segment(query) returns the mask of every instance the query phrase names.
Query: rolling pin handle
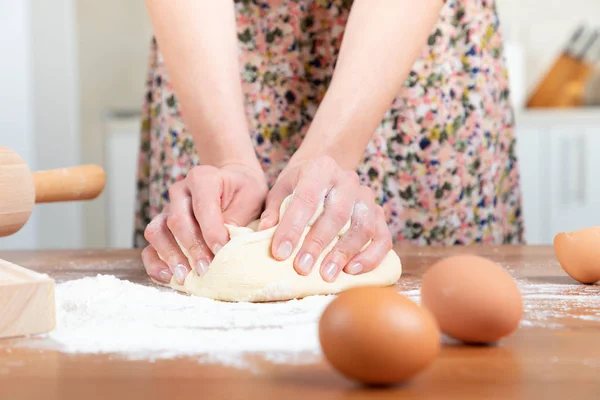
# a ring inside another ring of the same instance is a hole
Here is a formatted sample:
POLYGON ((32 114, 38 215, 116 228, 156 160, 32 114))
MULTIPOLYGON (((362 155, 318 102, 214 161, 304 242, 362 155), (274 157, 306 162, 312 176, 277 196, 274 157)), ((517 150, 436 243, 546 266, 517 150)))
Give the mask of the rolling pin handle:
POLYGON ((65 168, 43 171, 39 171, 32 174, 35 186, 35 203, 43 203, 69 201, 88 200, 96 198, 103 191, 105 184, 105 173, 102 167, 95 165, 84 165, 76 167, 65 168))

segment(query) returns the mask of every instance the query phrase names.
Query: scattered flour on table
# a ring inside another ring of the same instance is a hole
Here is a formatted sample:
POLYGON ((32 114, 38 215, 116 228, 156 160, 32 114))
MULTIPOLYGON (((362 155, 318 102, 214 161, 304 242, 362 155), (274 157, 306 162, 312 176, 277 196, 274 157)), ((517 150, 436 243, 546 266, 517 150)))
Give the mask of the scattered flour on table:
MULTIPOLYGON (((133 359, 147 359, 172 358, 180 356, 195 357, 200 361, 215 362, 245 368, 244 354, 260 353, 265 358, 273 362, 300 363, 313 362, 320 358, 318 335, 318 318, 334 296, 312 296, 300 300, 272 303, 231 303, 184 295, 170 290, 136 284, 108 275, 98 276, 64 282, 56 285, 57 329, 38 341, 28 342, 27 346, 56 347, 67 353, 100 353, 115 354, 133 359)), ((600 321, 600 286, 537 284, 521 280, 519 284, 524 300, 524 315, 520 327, 561 327, 559 323, 549 324, 549 320, 576 318, 582 321, 600 321)), ((420 304, 418 284, 400 288, 402 294, 420 304)))
POLYGON ((524 315, 521 322, 521 327, 533 327, 560 328, 565 320, 578 320, 583 324, 587 321, 600 322, 600 286, 596 285, 566 284, 531 284, 524 280, 519 282, 524 301, 524 315), (549 323, 549 318, 558 322, 549 323))
POLYGON ((171 358, 179 356, 199 356, 210 361, 234 364, 241 353, 262 352, 268 359, 284 361, 286 353, 291 359, 300 352, 319 356, 318 329, 318 318, 333 296, 314 296, 292 301, 272 303, 231 303, 184 295, 176 292, 137 284, 107 275, 99 275, 58 284, 56 288, 57 316, 57 329, 49 334, 49 338, 58 343, 62 351, 69 353, 121 353, 130 358, 171 358))

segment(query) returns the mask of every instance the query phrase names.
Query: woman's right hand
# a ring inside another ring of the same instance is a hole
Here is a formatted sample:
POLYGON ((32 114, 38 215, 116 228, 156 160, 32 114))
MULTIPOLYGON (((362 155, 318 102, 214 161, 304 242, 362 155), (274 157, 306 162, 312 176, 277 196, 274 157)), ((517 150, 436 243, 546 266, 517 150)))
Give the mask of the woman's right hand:
POLYGON ((229 164, 219 168, 208 166, 197 166, 190 170, 186 178, 173 184, 169 189, 169 204, 148 225, 145 231, 145 237, 149 244, 142 252, 142 259, 148 275, 160 282, 169 283, 173 275, 177 283, 182 284, 192 268, 200 275, 205 274, 214 256, 230 239, 224 224, 244 226, 259 217, 269 190, 262 170, 258 167, 252 167, 242 164, 229 164), (190 260, 185 256, 181 248, 187 251, 190 260))
POLYGON ((349 222, 349 227, 321 261, 320 274, 326 282, 334 282, 342 270, 349 274, 356 275, 371 271, 379 265, 393 246, 392 237, 387 225, 383 208, 376 203, 373 191, 368 187, 360 184, 357 172, 342 169, 336 160, 328 156, 319 156, 312 158, 303 159, 299 150, 295 155, 298 159, 292 159, 281 173, 267 197, 265 210, 262 215, 259 230, 270 228, 278 224, 272 241, 271 252, 274 258, 278 260, 288 259, 297 247, 306 228, 310 227, 294 259, 294 269, 301 275, 309 275, 317 260, 349 222), (293 195, 288 207, 280 220, 279 211, 284 198, 293 195), (310 225, 313 217, 319 208, 319 204, 324 204, 322 214, 310 225))

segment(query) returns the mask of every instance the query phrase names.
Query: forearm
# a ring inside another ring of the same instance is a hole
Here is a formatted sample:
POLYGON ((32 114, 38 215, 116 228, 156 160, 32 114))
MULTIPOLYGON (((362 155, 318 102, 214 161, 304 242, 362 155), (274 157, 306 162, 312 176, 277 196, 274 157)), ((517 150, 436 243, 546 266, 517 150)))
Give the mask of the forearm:
POLYGON ((344 168, 353 169, 357 166, 367 145, 385 113, 400 90, 415 60, 424 47, 436 21, 443 4, 442 0, 377 0, 355 0, 347 24, 337 63, 330 86, 317 112, 305 139, 295 158, 300 160, 320 155, 330 155, 344 168))
POLYGON ((146 0, 156 39, 168 70, 170 80, 179 101, 179 106, 187 127, 194 138, 196 148, 202 164, 218 166, 233 162, 257 164, 245 117, 237 51, 236 23, 233 1, 189 0, 168 1, 164 0, 146 0))

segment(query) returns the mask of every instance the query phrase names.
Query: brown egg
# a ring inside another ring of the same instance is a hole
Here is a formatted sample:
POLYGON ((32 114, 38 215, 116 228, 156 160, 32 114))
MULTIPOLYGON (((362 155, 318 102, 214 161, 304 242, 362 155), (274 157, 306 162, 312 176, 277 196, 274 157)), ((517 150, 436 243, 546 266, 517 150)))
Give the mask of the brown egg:
POLYGON ((560 233, 555 236, 554 241, 554 249, 558 260, 563 269, 574 279, 584 283, 594 283, 600 280, 600 227, 593 227, 569 233, 560 233))
POLYGON ((431 313, 391 288, 361 287, 347 290, 331 302, 322 314, 319 325, 319 336, 324 355, 334 368, 349 378, 363 383, 378 385, 398 383, 407 380, 427 367, 438 355, 440 347, 440 334, 435 321, 431 313))
POLYGON ((424 275, 421 288, 421 297, 422 305, 430 310, 436 318, 442 332, 467 343, 485 343, 494 342, 508 335, 517 329, 522 315, 522 297, 517 285, 508 272, 497 264, 485 258, 469 255, 462 255, 445 258, 431 266, 424 275))

